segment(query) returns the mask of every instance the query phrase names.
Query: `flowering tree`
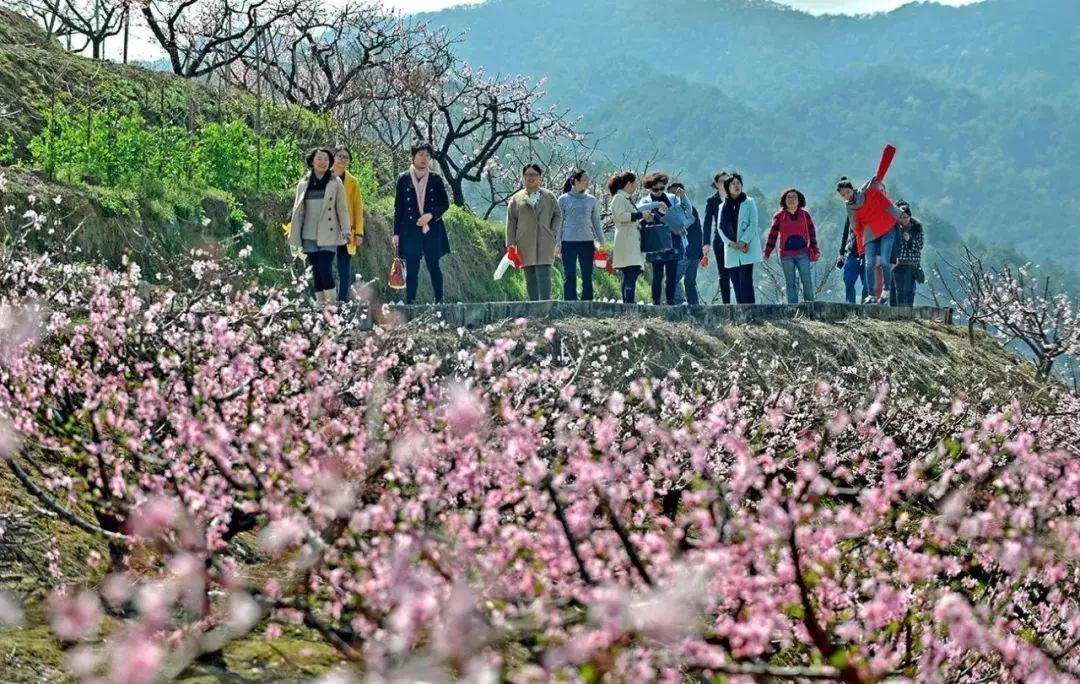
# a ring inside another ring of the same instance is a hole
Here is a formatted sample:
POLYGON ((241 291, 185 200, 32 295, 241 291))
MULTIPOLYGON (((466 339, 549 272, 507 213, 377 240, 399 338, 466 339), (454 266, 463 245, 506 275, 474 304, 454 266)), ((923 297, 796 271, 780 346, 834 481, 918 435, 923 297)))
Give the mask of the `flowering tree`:
POLYGON ((434 156, 450 188, 452 203, 465 206, 465 183, 480 182, 493 159, 511 144, 526 142, 541 143, 563 141, 580 142, 584 137, 567 118, 567 112, 553 105, 543 106, 543 79, 536 83, 523 76, 488 76, 482 68, 476 69, 461 63, 448 52, 424 63, 421 68, 404 70, 386 82, 393 90, 393 97, 375 105, 380 113, 364 122, 370 133, 387 144, 400 144, 409 138, 430 141, 435 149, 434 156))
POLYGON ((1056 360, 1064 355, 1080 355, 1080 311, 1076 311, 1066 294, 1054 291, 1049 277, 1039 279, 1032 276, 1030 266, 993 268, 985 265, 981 258, 965 248, 963 262, 958 266, 947 264, 952 278, 942 277, 941 269, 937 269, 938 278, 952 302, 967 320, 969 338, 973 344, 975 325, 991 326, 1007 344, 1019 343, 1030 353, 1036 365, 1038 377, 1045 379, 1049 377, 1056 360))
POLYGON ((173 73, 188 78, 196 78, 211 74, 232 64, 252 51, 259 40, 265 38, 272 27, 291 16, 305 16, 312 10, 311 0, 171 0, 147 0, 140 4, 140 12, 154 39, 167 55, 173 73))
MULTIPOLYGON (((1068 681, 1080 677, 1080 531, 1077 398, 1061 390, 1030 401, 1001 387, 971 387, 967 396, 915 392, 902 367, 886 374, 878 363, 839 368, 827 384, 814 372, 735 353, 723 367, 640 375, 650 362, 646 330, 602 337, 519 322, 492 338, 438 328, 358 330, 350 311, 306 311, 292 291, 261 291, 235 280, 227 258, 190 257, 191 287, 146 286, 134 266, 119 271, 71 264, 18 249, 16 242, 0 262, 0 416, 11 434, 1 441, 8 467, 44 505, 111 544, 110 567, 99 583, 57 588, 48 604, 53 630, 70 648, 69 668, 78 679, 138 682, 175 677, 196 657, 259 628, 272 640, 285 624, 306 624, 373 680, 650 681, 780 678, 867 682, 890 678, 957 681, 1068 681), (235 545, 242 531, 258 535, 264 579, 250 582, 235 545)), ((29 211, 19 224, 36 231, 48 221, 29 211)))
POLYGON ((433 46, 443 34, 426 31, 424 26, 412 23, 390 13, 378 4, 349 3, 339 7, 331 7, 319 2, 309 11, 292 13, 279 20, 251 52, 243 53, 229 71, 230 78, 254 92, 259 78, 285 100, 320 113, 338 113, 359 100, 368 101, 389 97, 389 90, 383 86, 382 72, 414 63, 416 57, 433 46))
MULTIPOLYGON (((510 197, 522 187, 521 170, 525 164, 536 163, 544 169, 547 185, 558 195, 565 180, 576 169, 594 169, 596 164, 590 163, 596 144, 588 145, 582 140, 575 137, 550 141, 541 148, 531 145, 508 145, 504 152, 491 158, 483 170, 479 193, 486 207, 482 215, 486 221, 498 207, 505 207, 510 197)), ((602 195, 604 178, 592 178, 591 191, 597 198, 602 195)))

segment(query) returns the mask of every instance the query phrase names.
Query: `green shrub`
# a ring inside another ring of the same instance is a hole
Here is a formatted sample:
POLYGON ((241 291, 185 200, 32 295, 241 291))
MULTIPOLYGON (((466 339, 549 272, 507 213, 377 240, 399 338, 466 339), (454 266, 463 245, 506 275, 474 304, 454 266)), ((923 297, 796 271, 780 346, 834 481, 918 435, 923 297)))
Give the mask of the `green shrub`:
POLYGON ((109 108, 96 110, 85 108, 70 110, 60 104, 45 113, 45 127, 29 144, 33 161, 53 177, 69 182, 88 181, 106 186, 135 189, 145 196, 160 196, 162 187, 177 183, 216 188, 230 192, 281 189, 290 186, 302 172, 296 139, 282 138, 272 140, 260 138, 244 120, 208 124, 193 132, 178 126, 151 126, 138 113, 109 108))

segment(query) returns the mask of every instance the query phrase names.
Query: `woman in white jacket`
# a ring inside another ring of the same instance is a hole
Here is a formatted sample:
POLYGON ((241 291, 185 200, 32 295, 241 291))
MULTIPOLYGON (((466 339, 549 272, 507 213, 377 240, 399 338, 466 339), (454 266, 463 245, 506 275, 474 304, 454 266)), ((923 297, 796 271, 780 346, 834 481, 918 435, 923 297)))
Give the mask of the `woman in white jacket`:
POLYGON ((653 221, 651 212, 639 210, 631 197, 637 188, 637 177, 631 172, 627 171, 612 175, 608 181, 608 189, 611 196, 610 210, 615 226, 615 233, 612 266, 622 272, 622 294, 624 303, 634 303, 637 280, 642 272, 644 257, 641 251, 640 220, 653 221))

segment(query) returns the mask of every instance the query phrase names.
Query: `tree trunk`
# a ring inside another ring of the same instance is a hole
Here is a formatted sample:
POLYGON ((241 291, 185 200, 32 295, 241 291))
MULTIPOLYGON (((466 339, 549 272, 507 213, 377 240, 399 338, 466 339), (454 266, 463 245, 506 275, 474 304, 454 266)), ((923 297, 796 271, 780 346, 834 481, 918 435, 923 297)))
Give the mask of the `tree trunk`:
POLYGON ((451 190, 451 203, 462 208, 466 206, 463 190, 463 181, 458 177, 448 175, 445 179, 451 190))
POLYGON ((1054 357, 1044 356, 1039 358, 1037 369, 1037 377, 1042 380, 1045 380, 1049 378, 1054 362, 1054 357))

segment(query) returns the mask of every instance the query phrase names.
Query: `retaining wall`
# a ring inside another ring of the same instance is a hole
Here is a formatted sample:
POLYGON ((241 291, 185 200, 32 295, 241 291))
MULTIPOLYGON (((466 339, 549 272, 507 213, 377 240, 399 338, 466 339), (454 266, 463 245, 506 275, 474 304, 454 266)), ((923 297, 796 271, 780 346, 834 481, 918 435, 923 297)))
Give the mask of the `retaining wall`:
POLYGON ((385 305, 377 319, 395 319, 406 322, 416 320, 440 320, 452 327, 474 328, 520 318, 554 320, 573 317, 596 318, 649 319, 690 323, 713 329, 728 325, 805 320, 836 322, 851 318, 870 318, 899 321, 922 320, 951 324, 953 319, 952 309, 931 307, 900 308, 827 302, 806 303, 795 305, 762 304, 742 305, 656 306, 639 304, 629 305, 610 302, 588 302, 545 301, 541 302, 488 302, 433 305, 385 305))

